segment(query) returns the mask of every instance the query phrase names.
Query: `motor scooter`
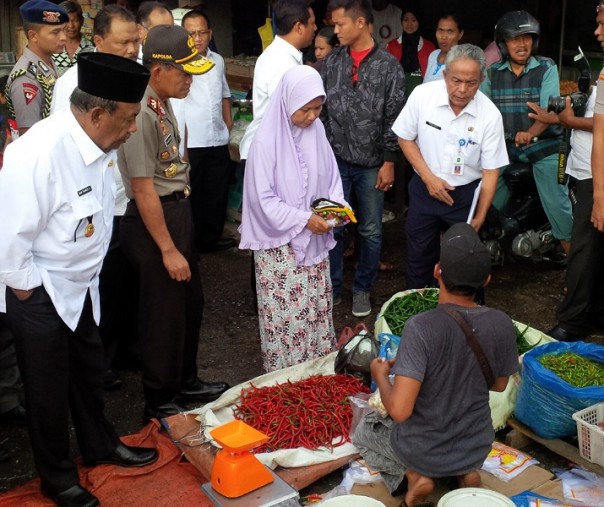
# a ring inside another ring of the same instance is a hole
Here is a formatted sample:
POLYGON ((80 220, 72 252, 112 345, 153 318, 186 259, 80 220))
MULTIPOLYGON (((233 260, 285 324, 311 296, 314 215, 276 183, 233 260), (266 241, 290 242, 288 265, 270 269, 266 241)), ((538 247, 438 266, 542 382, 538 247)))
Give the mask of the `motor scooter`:
POLYGON ((505 261, 512 261, 516 258, 530 258, 536 261, 546 260, 559 264, 564 263, 565 259, 560 253, 560 244, 553 236, 550 225, 541 204, 533 174, 533 169, 530 163, 517 162, 505 167, 503 174, 504 181, 509 191, 509 198, 505 205, 499 210, 491 206, 484 224, 479 233, 490 254, 493 265, 503 265, 505 261))

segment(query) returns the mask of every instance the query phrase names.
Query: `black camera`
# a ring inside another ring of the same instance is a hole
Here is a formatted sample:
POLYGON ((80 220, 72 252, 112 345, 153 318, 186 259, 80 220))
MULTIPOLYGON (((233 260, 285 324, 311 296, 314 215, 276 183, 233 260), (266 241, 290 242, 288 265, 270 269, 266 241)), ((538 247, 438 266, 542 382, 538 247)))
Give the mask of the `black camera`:
MULTIPOLYGON (((585 115, 588 99, 588 94, 580 92, 576 92, 569 95, 571 102, 571 106, 576 117, 582 117, 585 115)), ((562 96, 550 96, 548 100, 547 111, 558 114, 564 110, 566 106, 566 97, 562 96)))

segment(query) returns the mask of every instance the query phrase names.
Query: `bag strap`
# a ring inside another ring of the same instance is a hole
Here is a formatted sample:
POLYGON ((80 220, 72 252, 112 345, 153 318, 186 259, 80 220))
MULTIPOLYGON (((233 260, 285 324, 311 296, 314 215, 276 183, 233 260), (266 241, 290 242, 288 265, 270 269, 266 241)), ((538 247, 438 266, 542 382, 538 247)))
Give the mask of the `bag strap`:
POLYGON ((482 347, 476 338, 473 330, 463 316, 457 311, 443 304, 437 306, 451 316, 461 328, 465 335, 468 345, 475 355, 486 381, 489 389, 495 384, 495 378, 487 357, 482 347))

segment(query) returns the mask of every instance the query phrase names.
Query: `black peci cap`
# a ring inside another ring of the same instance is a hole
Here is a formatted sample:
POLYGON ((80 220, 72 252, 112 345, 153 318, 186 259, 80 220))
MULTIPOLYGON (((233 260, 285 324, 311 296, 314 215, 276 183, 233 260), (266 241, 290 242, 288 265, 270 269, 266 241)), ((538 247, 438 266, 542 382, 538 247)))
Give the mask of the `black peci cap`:
POLYGON ((77 60, 78 82, 78 88, 91 95, 105 99, 119 102, 136 103, 141 101, 148 83, 150 75, 148 69, 132 60, 111 54, 98 52, 81 53, 77 60))
POLYGON ((69 18, 65 10, 59 6, 47 0, 28 0, 19 7, 20 14, 24 22, 48 25, 59 25, 68 22, 69 18))

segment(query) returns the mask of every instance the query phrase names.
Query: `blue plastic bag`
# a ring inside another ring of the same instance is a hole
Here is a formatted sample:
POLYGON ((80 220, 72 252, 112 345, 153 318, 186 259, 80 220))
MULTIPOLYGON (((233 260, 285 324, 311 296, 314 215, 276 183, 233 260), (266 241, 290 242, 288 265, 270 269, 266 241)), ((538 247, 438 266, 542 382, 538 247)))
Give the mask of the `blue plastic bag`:
POLYGON ((604 347, 593 343, 579 342, 570 343, 560 342, 553 342, 536 347, 524 355, 522 369, 521 382, 516 402, 514 414, 519 421, 528 426, 537 434, 544 438, 558 438, 576 435, 576 423, 572 418, 572 413, 604 401, 604 387, 598 386, 580 388, 574 387, 563 380, 550 370, 541 365, 538 360, 540 356, 547 354, 559 354, 571 352, 604 364, 604 347))

